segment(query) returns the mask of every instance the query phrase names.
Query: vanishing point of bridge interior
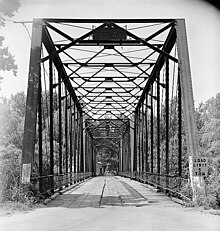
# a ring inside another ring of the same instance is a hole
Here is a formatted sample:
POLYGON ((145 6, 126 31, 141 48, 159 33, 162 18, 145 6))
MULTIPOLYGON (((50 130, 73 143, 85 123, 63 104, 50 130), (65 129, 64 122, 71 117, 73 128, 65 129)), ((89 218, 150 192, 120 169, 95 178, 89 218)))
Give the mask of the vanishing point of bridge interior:
POLYGON ((33 25, 25 123, 22 163, 22 183, 32 181, 42 194, 55 191, 64 187, 94 176, 98 173, 97 164, 97 151, 100 146, 114 149, 118 175, 132 178, 155 186, 163 190, 179 193, 182 187, 188 183, 189 174, 188 157, 198 155, 195 127, 193 97, 185 24, 184 19, 46 19, 34 19, 33 25))

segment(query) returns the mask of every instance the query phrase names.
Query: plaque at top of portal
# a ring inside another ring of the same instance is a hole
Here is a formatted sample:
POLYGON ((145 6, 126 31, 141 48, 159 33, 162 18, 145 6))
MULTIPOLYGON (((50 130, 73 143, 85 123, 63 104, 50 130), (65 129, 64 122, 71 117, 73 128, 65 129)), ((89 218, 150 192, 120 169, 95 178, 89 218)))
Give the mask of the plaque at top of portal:
POLYGON ((93 32, 93 40, 111 40, 115 41, 120 40, 126 40, 126 31, 120 28, 116 27, 115 26, 114 24, 110 23, 109 23, 102 27, 99 28, 93 32))

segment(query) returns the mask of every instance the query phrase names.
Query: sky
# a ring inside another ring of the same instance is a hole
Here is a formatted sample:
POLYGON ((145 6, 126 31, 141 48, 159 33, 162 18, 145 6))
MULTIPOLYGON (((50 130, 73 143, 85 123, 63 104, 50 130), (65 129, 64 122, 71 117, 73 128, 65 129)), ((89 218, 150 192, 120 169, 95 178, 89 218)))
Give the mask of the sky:
MULTIPOLYGON (((218 93, 220 93, 220 76, 218 68, 220 64, 220 47, 219 43, 220 33, 220 11, 213 6, 201 0, 73 0, 36 0, 32 1, 28 0, 20 0, 21 4, 19 10, 11 20, 18 21, 31 21, 35 18, 136 18, 185 18, 186 22, 189 51, 195 103, 196 107, 201 101, 204 102, 218 93)), ((5 28, 3 28, 1 32, 5 37, 4 45, 9 47, 9 49, 14 56, 18 67, 18 73, 15 78, 12 73, 5 72, 0 74, 5 77, 0 85, 1 88, 0 95, 9 97, 10 95, 22 90, 27 91, 27 85, 30 49, 31 42, 27 29, 31 35, 31 23, 27 23, 26 28, 21 24, 15 23, 8 21, 5 28)))

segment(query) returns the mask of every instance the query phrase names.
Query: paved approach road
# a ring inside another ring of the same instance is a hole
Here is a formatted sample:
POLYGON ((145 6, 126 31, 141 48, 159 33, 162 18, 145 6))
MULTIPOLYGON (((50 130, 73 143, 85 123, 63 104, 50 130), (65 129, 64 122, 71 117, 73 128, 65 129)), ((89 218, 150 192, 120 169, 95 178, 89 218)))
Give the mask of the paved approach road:
POLYGON ((42 231, 68 231, 72 230, 81 231, 131 231, 169 231, 211 231, 220 231, 220 216, 213 215, 200 212, 193 209, 189 209, 185 208, 180 205, 173 202, 162 194, 158 193, 142 184, 125 178, 112 176, 95 177, 89 180, 59 196, 48 204, 46 208, 41 208, 27 213, 14 215, 9 217, 2 217, 0 220, 0 231, 10 230, 17 231, 35 230, 42 231))

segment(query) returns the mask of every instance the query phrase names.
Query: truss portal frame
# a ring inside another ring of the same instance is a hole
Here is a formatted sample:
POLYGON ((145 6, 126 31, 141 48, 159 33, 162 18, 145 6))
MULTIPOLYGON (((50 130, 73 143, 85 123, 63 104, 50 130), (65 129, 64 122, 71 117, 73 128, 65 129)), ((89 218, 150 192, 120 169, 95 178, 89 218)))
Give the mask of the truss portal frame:
MULTIPOLYGON (((157 100, 155 96, 150 93, 152 83, 157 81, 157 75, 167 60, 173 63, 177 63, 180 79, 184 119, 188 141, 188 149, 189 155, 198 155, 197 144, 197 138, 195 128, 193 96, 189 61, 186 34, 185 23, 184 19, 54 19, 47 18, 43 19, 34 19, 33 26, 31 52, 28 86, 23 155, 23 164, 32 163, 35 143, 39 88, 42 88, 39 81, 42 70, 41 65, 43 64, 49 67, 52 61, 61 78, 52 84, 51 88, 55 89, 64 84, 67 94, 61 95, 61 99, 70 98, 79 114, 82 121, 81 128, 89 134, 92 138, 107 137, 114 139, 123 138, 129 126, 134 132, 134 140, 132 140, 135 156, 135 145, 136 115, 144 105, 146 94, 150 96, 152 100, 157 100)), ((160 80, 158 84, 159 88, 166 88, 165 84, 160 80)), ((145 105, 147 109, 151 105, 145 105)))

